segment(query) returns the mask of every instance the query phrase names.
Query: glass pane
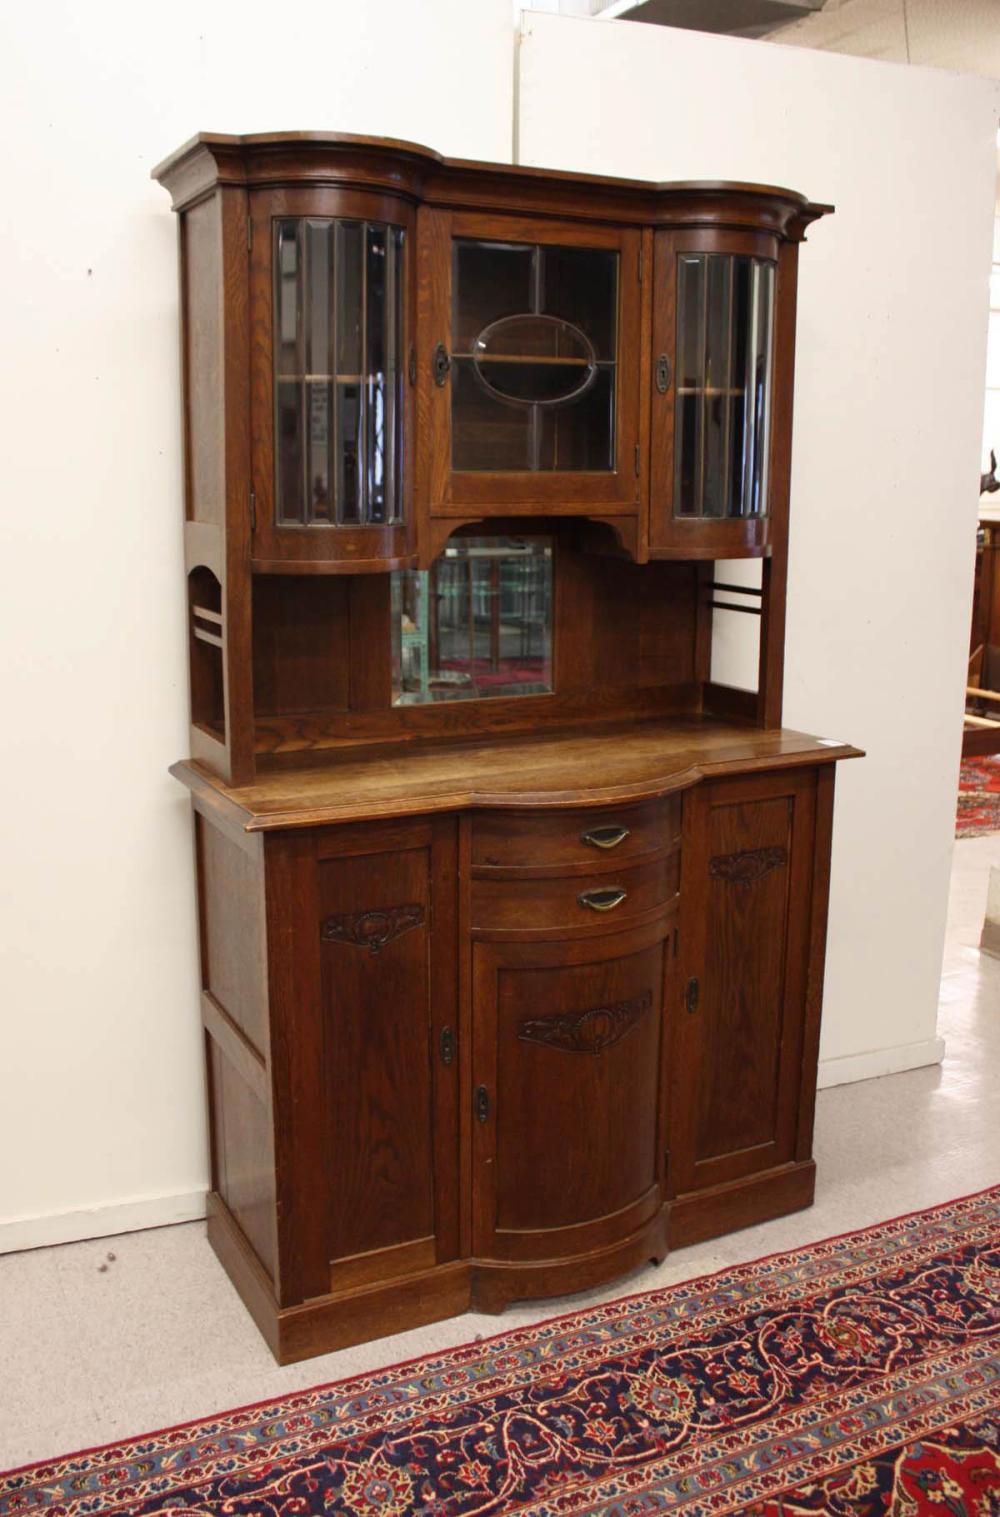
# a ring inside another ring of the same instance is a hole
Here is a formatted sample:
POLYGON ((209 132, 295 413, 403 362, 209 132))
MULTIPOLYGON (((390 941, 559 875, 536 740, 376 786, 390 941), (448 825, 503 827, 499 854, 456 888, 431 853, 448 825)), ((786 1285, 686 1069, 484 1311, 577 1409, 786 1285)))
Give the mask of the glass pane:
POLYGON ((385 486, 385 432, 386 304, 387 288, 386 265, 386 236, 384 227, 368 226, 366 258, 366 393, 365 397, 366 427, 365 467, 366 473, 366 521, 381 523, 386 519, 385 486))
POLYGON ((751 499, 749 505, 750 514, 764 514, 767 508, 767 495, 771 400, 771 366, 773 285, 774 269, 771 263, 756 262, 755 269, 754 366, 753 377, 754 437, 755 441, 751 499))
POLYGON ((773 328, 774 262, 741 255, 681 255, 677 266, 677 392, 675 406, 675 514, 720 518, 760 514, 767 510, 773 328))
POLYGON ((304 416, 305 402, 301 377, 304 369, 301 288, 302 247, 300 240, 300 223, 296 221, 279 221, 276 227, 275 264, 275 466, 276 514, 280 522, 303 522, 305 513, 305 479, 306 457, 304 416))
POLYGON ((581 472, 614 469, 614 364, 601 364, 585 394, 571 405, 541 409, 538 428, 539 448, 537 467, 541 469, 581 472))
POLYGON ((678 261, 677 352, 677 392, 675 430, 675 514, 702 514, 702 442, 703 420, 702 393, 705 385, 706 331, 706 276, 707 260, 704 255, 682 255, 678 261))
POLYGON ((610 471, 615 467, 615 413, 618 277, 618 254, 614 251, 457 240, 453 252, 452 460, 456 471, 610 471))
POLYGON ((736 517, 743 515, 743 503, 746 490, 747 405, 745 385, 749 336, 752 316, 752 259, 740 256, 732 258, 733 274, 732 320, 731 340, 732 344, 730 370, 733 387, 728 445, 729 464, 728 469, 727 516, 736 517))
POLYGON ((574 398, 585 390, 594 378, 596 363, 594 349, 585 333, 571 323, 546 315, 516 315, 502 318, 481 331, 473 344, 477 376, 486 388, 500 399, 553 404, 574 398))
POLYGON ((541 248, 543 297, 541 309, 583 329, 593 346, 599 359, 614 361, 616 357, 617 335, 617 253, 611 251, 553 246, 541 248))
POLYGON ((529 470, 531 465, 533 407, 514 406, 491 395, 477 378, 474 359, 466 358, 454 359, 451 374, 453 429, 452 444, 453 466, 456 470, 477 470, 496 471, 508 469, 529 470))
POLYGON ((361 366, 363 303, 363 224, 341 222, 336 227, 337 300, 338 324, 337 371, 343 382, 358 382, 361 366))
POLYGON ((534 251, 532 245, 455 241, 453 249, 453 344, 455 354, 470 354, 476 337, 483 328, 505 316, 534 310, 533 277, 534 251))
POLYGON ((361 463, 363 458, 361 388, 359 384, 337 381, 338 409, 338 435, 340 442, 340 474, 337 496, 337 522, 343 524, 356 524, 360 522, 363 493, 361 478, 361 463))
POLYGON ((733 259, 710 257, 707 266, 706 354, 705 365, 704 436, 705 455, 703 515, 716 518, 724 517, 727 509, 727 470, 729 462, 728 435, 731 418, 732 379, 730 367, 732 311, 733 259))
POLYGON ((429 571, 397 571, 392 574, 393 703, 397 705, 543 694, 552 692, 552 544, 548 538, 459 537, 453 540, 429 571))
POLYGON ((296 525, 385 523, 402 519, 403 379, 401 361, 405 300, 404 231, 381 224, 308 218, 277 221, 275 237, 275 494, 277 522, 296 525))

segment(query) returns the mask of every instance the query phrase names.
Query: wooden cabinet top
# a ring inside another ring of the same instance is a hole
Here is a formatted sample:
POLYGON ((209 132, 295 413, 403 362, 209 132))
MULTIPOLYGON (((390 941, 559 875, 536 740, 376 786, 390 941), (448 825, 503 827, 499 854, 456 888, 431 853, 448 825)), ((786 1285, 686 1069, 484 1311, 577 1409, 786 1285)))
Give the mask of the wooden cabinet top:
POLYGON ((171 770, 222 820, 250 832, 461 809, 496 807, 557 807, 628 803, 686 788, 706 778, 830 762, 862 755, 854 746, 783 729, 763 730, 696 715, 482 743, 459 743, 398 750, 367 750, 310 768, 278 769, 245 786, 230 787, 196 762, 180 762, 171 770))
POLYGON ((220 185, 266 188, 294 185, 338 186, 371 189, 442 207, 499 210, 656 226, 754 228, 791 241, 801 241, 810 222, 834 208, 809 201, 805 195, 785 188, 732 181, 659 182, 446 158, 422 145, 395 139, 340 133, 302 131, 239 135, 201 132, 152 169, 152 177, 169 189, 175 210, 183 208, 220 185))

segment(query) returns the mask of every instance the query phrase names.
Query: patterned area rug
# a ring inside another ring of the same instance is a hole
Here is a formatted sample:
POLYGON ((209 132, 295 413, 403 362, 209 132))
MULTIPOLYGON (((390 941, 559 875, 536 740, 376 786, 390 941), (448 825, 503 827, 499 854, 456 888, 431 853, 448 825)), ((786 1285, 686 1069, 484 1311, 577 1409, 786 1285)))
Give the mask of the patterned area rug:
POLYGON ((816 1513, 832 1517, 996 1517, 1000 1512, 1000 1191, 999 1187, 958 1202, 670 1288, 617 1301, 392 1368, 109 1447, 49 1461, 0 1477, 0 1515, 45 1512, 63 1517, 110 1513, 274 1517, 342 1513, 368 1517, 451 1517, 511 1513, 534 1517, 637 1517, 657 1512, 782 1517, 816 1513))
POLYGON ((961 763, 956 833, 959 838, 1000 833, 1000 758, 986 757, 965 760, 961 763))

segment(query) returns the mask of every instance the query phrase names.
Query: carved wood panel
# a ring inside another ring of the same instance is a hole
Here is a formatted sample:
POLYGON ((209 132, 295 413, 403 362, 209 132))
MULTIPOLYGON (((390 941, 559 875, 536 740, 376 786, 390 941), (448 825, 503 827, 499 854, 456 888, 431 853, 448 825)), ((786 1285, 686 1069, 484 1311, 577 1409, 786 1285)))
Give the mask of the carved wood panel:
POLYGON ((417 902, 404 905, 331 915, 322 922, 321 934, 323 941, 341 941, 365 948, 375 956, 389 943, 411 929, 424 923, 424 907, 417 902))
POLYGON ((763 878, 773 869, 786 864, 788 860, 788 850, 784 845, 746 849, 722 855, 714 855, 709 861, 709 873, 711 877, 725 880, 746 889, 763 878))
POLYGON ((596 1055, 620 1041, 652 1005, 654 995, 650 989, 638 995, 606 1005, 591 1007, 578 1013, 558 1014, 521 1021, 517 1036, 523 1041, 539 1043, 562 1050, 596 1055))

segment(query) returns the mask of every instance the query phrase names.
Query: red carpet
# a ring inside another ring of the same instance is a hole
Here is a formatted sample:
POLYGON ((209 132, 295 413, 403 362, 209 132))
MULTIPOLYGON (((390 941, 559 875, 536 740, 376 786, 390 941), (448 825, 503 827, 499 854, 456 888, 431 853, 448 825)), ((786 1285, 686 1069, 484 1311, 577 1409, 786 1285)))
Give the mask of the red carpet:
POLYGON ((512 1513, 546 1517, 742 1514, 746 1517, 847 1517, 996 1517, 1000 1512, 1000 1191, 998 1187, 977 1196, 660 1291, 638 1295, 402 1365, 119 1444, 0 1474, 0 1517, 41 1511, 57 1517, 104 1513, 286 1517, 339 1513, 387 1517, 512 1513))
POLYGON ((958 837, 971 837, 1000 833, 1000 757, 985 757, 965 760, 961 763, 956 833, 958 837))

